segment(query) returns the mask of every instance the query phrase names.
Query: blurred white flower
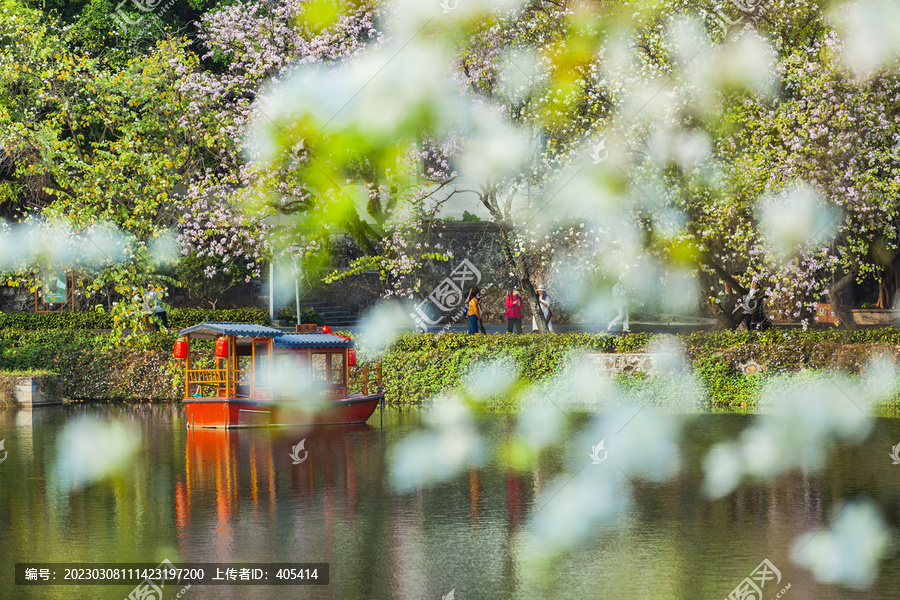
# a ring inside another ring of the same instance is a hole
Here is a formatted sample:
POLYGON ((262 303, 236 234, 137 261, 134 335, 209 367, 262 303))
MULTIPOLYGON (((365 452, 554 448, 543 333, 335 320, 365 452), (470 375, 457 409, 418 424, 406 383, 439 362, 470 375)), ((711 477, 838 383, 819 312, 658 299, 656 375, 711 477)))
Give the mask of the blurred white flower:
POLYGON ((900 5, 894 0, 862 0, 835 6, 831 14, 845 42, 843 57, 848 67, 858 75, 867 75, 896 62, 897 54, 900 49, 900 5))
POLYGON ((870 394, 873 401, 881 400, 893 394, 897 388, 898 382, 900 375, 897 365, 889 356, 881 355, 871 357, 866 366, 863 372, 863 382, 870 394))
POLYGON ((526 131, 507 123, 503 118, 482 107, 476 106, 472 108, 472 115, 466 135, 468 144, 459 161, 461 174, 476 181, 489 181, 495 178, 507 176, 519 171, 533 160, 537 150, 526 131))
POLYGON ((823 583, 836 583, 859 589, 870 587, 877 577, 880 563, 887 553, 893 531, 884 520, 877 505, 869 499, 851 501, 841 509, 829 528, 809 532, 797 538, 792 545, 791 556, 793 561, 811 571, 816 580, 823 583))
POLYGON ((420 133, 423 124, 440 129, 465 119, 467 114, 462 96, 442 73, 441 64, 449 64, 449 56, 440 46, 415 40, 402 48, 382 48, 364 53, 343 66, 331 68, 308 65, 300 66, 288 80, 271 85, 257 101, 258 116, 245 143, 252 153, 258 153, 262 160, 271 161, 282 156, 278 136, 281 125, 306 120, 318 129, 329 131, 341 130, 359 136, 373 147, 389 146, 408 133, 420 133))
POLYGON ((817 190, 806 184, 792 184, 778 193, 767 196, 760 201, 758 210, 761 228, 767 242, 784 257, 796 256, 803 248, 811 244, 820 245, 829 243, 836 233, 841 215, 838 210, 826 204, 817 190))
MULTIPOLYGON (((680 468, 680 454, 678 443, 682 419, 677 415, 660 413, 653 409, 633 404, 628 404, 618 408, 611 413, 598 418, 594 425, 580 435, 577 449, 586 451, 602 439, 606 439, 605 448, 609 452, 607 464, 612 465, 630 477, 637 477, 661 482, 677 474, 680 468)), ((589 457, 585 454, 583 461, 589 462, 589 457)))
POLYGON ((713 85, 719 90, 746 89, 762 95, 772 95, 777 91, 776 80, 772 76, 775 67, 776 53, 769 43, 754 30, 749 29, 742 32, 737 40, 728 43, 721 48, 709 74, 713 85))
POLYGON ((390 478, 392 487, 403 494, 421 486, 449 479, 466 468, 480 466, 482 459, 482 442, 473 421, 469 408, 456 398, 440 398, 435 401, 431 411, 425 414, 425 422, 431 426, 428 430, 416 432, 401 441, 392 448, 390 478))
POLYGON ((359 339, 361 343, 360 352, 360 359, 368 360, 373 355, 380 355, 399 335, 403 331, 410 329, 409 312, 404 310, 400 303, 393 301, 379 301, 375 306, 362 315, 358 324, 360 331, 359 339))
POLYGON ((873 405, 872 392, 844 377, 821 378, 812 380, 795 375, 772 379, 762 390, 761 405, 766 412, 758 418, 754 424, 743 432, 738 443, 721 445, 714 448, 704 460, 705 481, 704 490, 711 498, 719 498, 732 492, 745 475, 763 481, 798 468, 814 472, 825 466, 829 450, 837 442, 861 443, 868 435, 873 427, 867 409, 873 405))
POLYGON ((506 394, 516 384, 518 377, 518 368, 515 360, 509 357, 475 363, 463 377, 463 386, 468 394, 479 399, 486 399, 506 394))
POLYGON ((559 407, 548 401, 525 408, 518 417, 518 433, 533 449, 538 450, 547 446, 559 438, 562 432, 565 421, 565 415, 559 407))
POLYGON ((111 223, 97 223, 76 233, 66 222, 56 223, 41 219, 30 219, 23 223, 4 225, 0 229, 0 269, 15 269, 27 264, 39 263, 57 267, 70 267, 74 264, 87 265, 108 264, 127 261, 129 248, 137 241, 134 236, 124 232, 111 223))
POLYGON ((705 472, 704 491, 710 498, 720 498, 730 493, 737 488, 742 476, 744 466, 740 452, 734 443, 722 443, 714 446, 704 459, 703 467, 705 472))
POLYGON ((57 446, 56 473, 57 479, 64 489, 76 489, 81 488, 124 471, 132 465, 133 456, 141 446, 141 431, 136 427, 117 421, 105 422, 90 418, 78 418, 65 425, 58 439, 57 446))
POLYGON ((153 261, 158 264, 169 264, 177 262, 181 255, 181 248, 178 242, 176 233, 170 230, 166 230, 152 240, 148 249, 153 261))
POLYGON ((564 474, 556 477, 538 497, 529 528, 525 534, 525 543, 531 557, 552 557, 596 536, 598 529, 604 525, 617 523, 625 513, 631 501, 628 487, 623 484, 624 477, 619 476, 615 470, 597 468, 593 469, 584 469, 574 474, 564 474))
POLYGON ((418 32, 421 28, 431 23, 442 28, 455 25, 464 26, 478 20, 485 14, 510 11, 522 4, 521 0, 397 0, 391 4, 390 15, 386 24, 388 31, 398 36, 407 37, 418 32))
POLYGON ((523 406, 539 407, 549 404, 556 406, 562 411, 592 409, 614 405, 621 397, 610 377, 598 377, 598 366, 592 358, 581 352, 574 352, 564 357, 562 371, 548 381, 537 383, 523 393, 520 401, 523 406))

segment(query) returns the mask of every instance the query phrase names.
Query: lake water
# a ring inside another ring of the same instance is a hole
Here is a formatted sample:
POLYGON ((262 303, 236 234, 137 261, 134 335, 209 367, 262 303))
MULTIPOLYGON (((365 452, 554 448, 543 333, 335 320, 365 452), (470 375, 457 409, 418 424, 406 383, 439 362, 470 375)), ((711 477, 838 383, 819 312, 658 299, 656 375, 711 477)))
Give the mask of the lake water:
MULTIPOLYGON (((516 539, 526 530, 547 483, 565 470, 565 447, 546 450, 528 471, 515 471, 497 460, 438 485, 400 496, 389 488, 387 472, 391 446, 420 427, 420 412, 386 411, 382 425, 377 411, 367 426, 282 430, 186 430, 181 406, 77 405, 24 411, 0 410, 0 439, 5 439, 6 458, 0 465, 0 546, 5 561, 0 569, 0 598, 125 598, 134 586, 14 586, 14 562, 210 562, 313 562, 330 564, 329 586, 193 586, 180 597, 253 599, 300 598, 439 600, 454 590, 455 600, 566 598, 681 599, 723 599, 766 558, 782 572, 781 588, 767 584, 763 598, 770 600, 788 583, 785 599, 900 599, 900 561, 886 558, 874 587, 861 591, 817 583, 788 557, 795 537, 824 523, 838 500, 866 494, 876 501, 890 522, 900 522, 900 465, 891 465, 890 446, 900 442, 900 419, 879 418, 875 432, 860 446, 838 448, 829 468, 815 475, 796 472, 764 485, 744 485, 734 494, 712 502, 699 495, 702 454, 712 441, 734 436, 754 419, 747 415, 702 415, 689 426, 681 475, 665 484, 633 483, 633 500, 625 520, 592 536, 591 541, 546 568, 547 576, 521 555, 516 539), (143 432, 140 451, 121 477, 72 492, 63 485, 56 465, 67 449, 58 444, 63 425, 80 414, 134 422, 143 432), (291 448, 304 438, 307 455, 301 464, 293 464, 291 448)), ((515 415, 486 415, 480 427, 487 439, 501 444, 514 429, 515 415)), ((164 599, 174 598, 180 589, 166 587, 164 599)))

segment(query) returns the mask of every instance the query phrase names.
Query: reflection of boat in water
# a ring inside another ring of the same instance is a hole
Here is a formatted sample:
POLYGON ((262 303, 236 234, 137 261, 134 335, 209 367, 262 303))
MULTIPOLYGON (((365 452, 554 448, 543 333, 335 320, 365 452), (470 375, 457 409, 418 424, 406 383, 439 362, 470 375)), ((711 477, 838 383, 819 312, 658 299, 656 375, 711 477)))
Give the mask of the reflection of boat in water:
POLYGON ((235 536, 241 536, 244 544, 257 545, 264 559, 278 561, 278 555, 268 553, 272 543, 271 532, 264 529, 236 530, 236 524, 243 518, 268 514, 273 520, 280 507, 295 515, 301 515, 298 522, 319 522, 325 529, 298 530, 297 536, 310 536, 306 543, 313 544, 320 541, 318 535, 332 536, 334 527, 343 519, 352 520, 357 514, 361 496, 375 498, 382 494, 383 457, 377 428, 365 424, 337 427, 300 426, 296 427, 236 429, 192 428, 185 431, 184 474, 176 477, 174 494, 175 524, 182 551, 189 556, 202 556, 204 560, 235 561, 235 536), (302 462, 297 462, 293 448, 305 438, 305 451, 298 452, 302 462))
POLYGON ((176 342, 175 355, 185 360, 185 402, 188 426, 224 428, 275 425, 365 423, 382 401, 380 364, 357 366, 352 340, 332 334, 328 328, 316 332, 291 333, 251 323, 215 323, 205 322, 180 331, 184 338, 176 342), (213 368, 200 368, 192 365, 190 343, 192 339, 216 339, 213 368))

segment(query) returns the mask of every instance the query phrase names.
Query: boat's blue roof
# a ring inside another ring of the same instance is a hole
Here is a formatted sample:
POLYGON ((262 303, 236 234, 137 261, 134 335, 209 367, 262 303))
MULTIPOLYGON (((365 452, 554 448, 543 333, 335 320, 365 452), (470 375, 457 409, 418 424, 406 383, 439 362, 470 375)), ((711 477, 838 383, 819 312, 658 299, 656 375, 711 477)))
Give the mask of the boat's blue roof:
POLYGON ((252 323, 208 322, 203 322, 180 331, 180 335, 192 334, 196 337, 213 337, 221 335, 234 336, 244 338, 264 337, 267 338, 276 338, 286 335, 281 330, 252 323))
POLYGON ((251 323, 204 322, 180 331, 180 335, 190 334, 196 337, 213 338, 220 335, 235 336, 239 338, 273 338, 275 348, 299 349, 304 348, 334 348, 353 347, 353 342, 342 337, 322 332, 292 333, 286 333, 278 329, 251 323))
POLYGON ((318 332, 316 333, 286 333, 274 339, 274 346, 277 348, 332 348, 353 347, 353 341, 331 334, 318 332))

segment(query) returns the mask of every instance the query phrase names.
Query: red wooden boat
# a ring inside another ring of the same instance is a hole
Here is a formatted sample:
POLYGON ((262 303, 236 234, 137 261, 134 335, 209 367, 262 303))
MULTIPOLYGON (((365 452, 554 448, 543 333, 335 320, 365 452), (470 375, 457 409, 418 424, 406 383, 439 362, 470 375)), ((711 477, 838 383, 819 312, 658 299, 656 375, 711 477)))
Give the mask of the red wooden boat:
POLYGON ((384 396, 381 392, 381 364, 358 366, 352 340, 331 333, 327 327, 321 331, 286 333, 281 330, 250 323, 218 323, 204 322, 181 331, 175 346, 175 357, 185 359, 185 402, 188 426, 222 428, 280 425, 330 424, 364 424, 379 405, 383 406, 384 396), (191 339, 215 339, 214 354, 195 351, 192 356, 191 339))

